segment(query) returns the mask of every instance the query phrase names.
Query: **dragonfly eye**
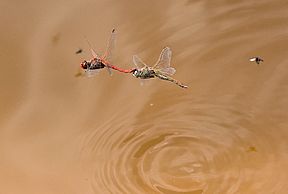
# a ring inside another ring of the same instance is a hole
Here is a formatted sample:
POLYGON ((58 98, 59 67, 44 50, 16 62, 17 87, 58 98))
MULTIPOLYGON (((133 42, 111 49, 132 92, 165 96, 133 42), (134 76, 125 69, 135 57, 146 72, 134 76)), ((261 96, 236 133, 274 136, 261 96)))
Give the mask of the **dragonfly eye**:
POLYGON ((81 68, 86 69, 87 69, 87 61, 85 60, 80 64, 81 68))
POLYGON ((135 69, 133 72, 134 77, 138 72, 139 71, 135 69))

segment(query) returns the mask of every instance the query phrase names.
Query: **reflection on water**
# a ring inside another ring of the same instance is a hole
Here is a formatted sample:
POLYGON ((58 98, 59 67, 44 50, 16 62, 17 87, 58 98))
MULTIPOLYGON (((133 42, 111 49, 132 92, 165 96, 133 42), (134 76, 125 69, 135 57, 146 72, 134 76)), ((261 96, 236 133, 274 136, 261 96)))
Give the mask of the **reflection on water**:
POLYGON ((13 14, 4 11, 0 12, 1 23, 17 18, 27 26, 21 32, 18 26, 8 26, 3 35, 0 53, 4 61, 1 85, 3 91, 9 91, 0 96, 2 108, 0 112, 0 153, 3 158, 0 162, 0 193, 134 193, 196 194, 251 193, 272 193, 283 194, 287 192, 287 137, 288 84, 287 58, 288 5, 285 0, 253 2, 233 1, 159 1, 155 2, 143 1, 73 1, 68 7, 66 2, 57 2, 57 10, 54 2, 38 3, 31 0, 20 9, 13 2, 5 4, 6 9, 15 9, 13 14), (172 64, 177 70, 175 77, 190 86, 185 91, 170 83, 156 79, 143 86, 133 76, 116 72, 112 77, 102 70, 94 79, 86 79, 79 71, 79 63, 90 56, 84 37, 89 39, 97 51, 102 52, 106 47, 106 39, 113 27, 118 31, 115 62, 123 68, 132 68, 132 54, 138 54, 149 64, 154 64, 163 46, 169 46, 173 50, 172 64), (266 60, 259 66, 250 62, 249 57, 260 56, 266 60), (28 20, 18 16, 25 13, 34 19, 28 20), (83 48, 83 53, 76 55, 75 50, 83 48))
MULTIPOLYGON (((246 111, 242 111, 224 103, 207 104, 201 101, 192 101, 187 99, 173 105, 163 105, 156 110, 150 110, 151 106, 139 113, 139 118, 130 124, 116 127, 111 126, 112 120, 121 123, 125 116, 111 119, 107 124, 98 127, 87 140, 86 149, 90 150, 89 154, 95 163, 93 185, 96 193, 104 192, 101 188, 108 192, 121 193, 231 193, 242 191, 254 193, 263 192, 262 187, 259 188, 252 183, 263 185, 276 184, 276 180, 263 179, 263 174, 270 173, 270 176, 279 176, 279 172, 273 172, 279 164, 274 153, 270 149, 269 140, 258 131, 253 130, 257 127, 253 123, 254 117, 246 111), (178 111, 176 107, 186 107, 184 112, 178 111), (259 153, 254 151, 255 147, 259 148, 259 153), (265 147, 269 144, 269 150, 265 147), (262 180, 258 182, 254 180, 262 180)), ((272 193, 276 187, 267 190, 272 193)))

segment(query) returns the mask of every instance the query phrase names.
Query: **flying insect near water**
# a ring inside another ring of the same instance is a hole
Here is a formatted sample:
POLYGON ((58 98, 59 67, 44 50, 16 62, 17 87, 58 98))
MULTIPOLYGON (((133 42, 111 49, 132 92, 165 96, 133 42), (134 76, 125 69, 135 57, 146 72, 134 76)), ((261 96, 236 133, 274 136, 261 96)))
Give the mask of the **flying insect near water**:
POLYGON ((252 57, 248 60, 251 62, 256 62, 259 66, 260 62, 264 62, 264 60, 262 58, 258 57, 252 57))
POLYGON ((169 47, 165 47, 161 52, 161 53, 158 60, 154 66, 152 67, 147 66, 140 58, 136 55, 133 56, 133 61, 137 68, 133 69, 131 72, 136 78, 145 79, 155 78, 156 77, 160 79, 172 82, 179 86, 183 88, 188 88, 188 86, 184 85, 180 82, 171 77, 176 72, 175 68, 171 67, 170 66, 171 59, 172 53, 171 49, 169 47))
POLYGON ((132 71, 119 68, 113 65, 112 65, 110 61, 112 56, 112 52, 115 46, 116 33, 115 29, 113 29, 107 45, 106 51, 103 56, 100 57, 100 56, 96 54, 96 53, 92 47, 88 40, 87 41, 87 42, 89 45, 91 53, 93 58, 90 60, 84 60, 80 65, 81 68, 85 70, 86 75, 89 77, 91 77, 101 69, 106 67, 110 75, 112 74, 110 69, 112 69, 125 73, 129 73, 132 71))
POLYGON ((80 47, 75 53, 76 54, 81 54, 83 51, 80 47))

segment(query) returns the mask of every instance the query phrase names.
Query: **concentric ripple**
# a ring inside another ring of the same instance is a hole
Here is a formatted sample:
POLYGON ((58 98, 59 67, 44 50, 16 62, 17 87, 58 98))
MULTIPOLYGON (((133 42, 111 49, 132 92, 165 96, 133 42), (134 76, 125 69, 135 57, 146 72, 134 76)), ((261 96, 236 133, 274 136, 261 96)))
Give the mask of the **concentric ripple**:
POLYGON ((264 178, 263 173, 274 177, 276 172, 269 169, 277 167, 276 155, 269 153, 271 147, 260 134, 254 134, 251 115, 235 110, 226 105, 211 104, 195 102, 188 105, 184 115, 180 113, 171 111, 179 104, 161 109, 139 120, 135 120, 124 124, 125 116, 112 117, 113 123, 119 122, 119 127, 110 126, 109 121, 96 129, 94 134, 90 134, 86 141, 85 150, 89 150, 89 155, 93 155, 92 161, 94 164, 92 185, 96 193, 187 193, 191 194, 206 193, 235 193, 246 190, 250 192, 258 193, 266 186, 274 192, 278 188, 270 185, 275 182, 264 178), (257 150, 261 150, 265 153, 259 154, 257 150))

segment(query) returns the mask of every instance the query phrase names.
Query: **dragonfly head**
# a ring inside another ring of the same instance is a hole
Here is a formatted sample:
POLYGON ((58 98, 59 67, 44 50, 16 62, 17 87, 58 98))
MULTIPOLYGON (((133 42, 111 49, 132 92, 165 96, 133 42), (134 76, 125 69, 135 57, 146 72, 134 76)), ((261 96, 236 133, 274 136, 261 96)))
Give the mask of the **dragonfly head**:
POLYGON ((87 69, 88 67, 88 63, 85 59, 80 65, 81 68, 83 69, 87 69))
POLYGON ((138 70, 136 69, 134 69, 130 72, 132 72, 133 76, 137 77, 138 74, 138 70))

